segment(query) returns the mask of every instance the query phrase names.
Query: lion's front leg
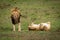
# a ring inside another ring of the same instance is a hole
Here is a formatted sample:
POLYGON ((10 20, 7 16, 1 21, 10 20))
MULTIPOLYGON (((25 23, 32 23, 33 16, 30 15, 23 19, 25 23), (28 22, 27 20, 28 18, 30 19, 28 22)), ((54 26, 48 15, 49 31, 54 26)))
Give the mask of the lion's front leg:
POLYGON ((18 30, 20 33, 21 29, 21 25, 22 24, 18 23, 18 30))
POLYGON ((13 31, 15 31, 15 25, 13 23, 13 31))

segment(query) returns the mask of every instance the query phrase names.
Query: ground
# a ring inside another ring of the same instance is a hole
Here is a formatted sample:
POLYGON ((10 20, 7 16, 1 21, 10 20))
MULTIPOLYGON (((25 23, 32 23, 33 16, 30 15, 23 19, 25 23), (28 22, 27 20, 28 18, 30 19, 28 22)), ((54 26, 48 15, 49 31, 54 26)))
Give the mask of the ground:
POLYGON ((60 27, 60 0, 0 0, 0 40, 60 40, 60 29, 59 31, 60 27), (12 7, 16 7, 15 6, 19 7, 22 15, 24 16, 22 17, 21 18, 21 25, 22 31, 20 32, 17 31, 17 26, 19 25, 16 25, 16 32, 13 32, 12 29, 12 25, 10 17, 11 13, 10 14, 10 10, 12 7), (29 31, 28 29, 28 25, 32 22, 33 20, 33 22, 38 24, 38 23, 50 21, 51 23, 51 30, 49 32, 41 31, 29 31))

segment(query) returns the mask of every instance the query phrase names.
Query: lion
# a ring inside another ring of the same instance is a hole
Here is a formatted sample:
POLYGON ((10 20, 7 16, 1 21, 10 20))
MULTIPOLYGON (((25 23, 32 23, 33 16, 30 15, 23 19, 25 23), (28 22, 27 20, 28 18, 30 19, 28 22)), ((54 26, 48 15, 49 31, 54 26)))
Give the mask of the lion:
POLYGON ((21 13, 18 7, 13 7, 11 10, 11 19, 13 26, 13 31, 15 31, 15 25, 18 24, 18 31, 21 31, 20 23, 20 19, 21 13))

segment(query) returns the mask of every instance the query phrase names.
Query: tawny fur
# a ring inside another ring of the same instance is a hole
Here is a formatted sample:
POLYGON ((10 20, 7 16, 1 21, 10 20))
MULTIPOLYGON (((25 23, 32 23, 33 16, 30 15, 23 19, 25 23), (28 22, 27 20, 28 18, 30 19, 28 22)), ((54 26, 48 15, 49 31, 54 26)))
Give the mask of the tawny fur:
POLYGON ((12 8, 11 11, 12 13, 10 14, 14 16, 14 18, 18 18, 20 16, 20 12, 18 8, 14 7, 16 8, 12 8))
POLYGON ((39 30, 40 26, 40 24, 36 24, 32 23, 32 24, 28 26, 29 30, 39 30))
POLYGON ((33 23, 30 25, 28 27, 29 30, 42 30, 49 31, 50 29, 50 22, 45 22, 47 23, 35 24, 33 23))
POLYGON ((41 23, 40 29, 42 30, 49 31, 50 29, 50 22, 45 22, 47 23, 41 23))

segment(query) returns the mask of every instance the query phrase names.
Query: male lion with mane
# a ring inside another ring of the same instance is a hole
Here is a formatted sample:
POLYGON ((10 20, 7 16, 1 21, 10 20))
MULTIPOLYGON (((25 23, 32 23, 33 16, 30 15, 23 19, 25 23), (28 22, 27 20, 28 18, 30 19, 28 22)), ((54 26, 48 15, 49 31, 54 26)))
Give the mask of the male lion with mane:
POLYGON ((20 22, 20 18, 21 14, 19 8, 17 7, 15 7, 11 9, 11 19, 13 26, 13 31, 15 31, 15 25, 18 24, 19 26, 18 27, 18 31, 21 31, 20 22))

